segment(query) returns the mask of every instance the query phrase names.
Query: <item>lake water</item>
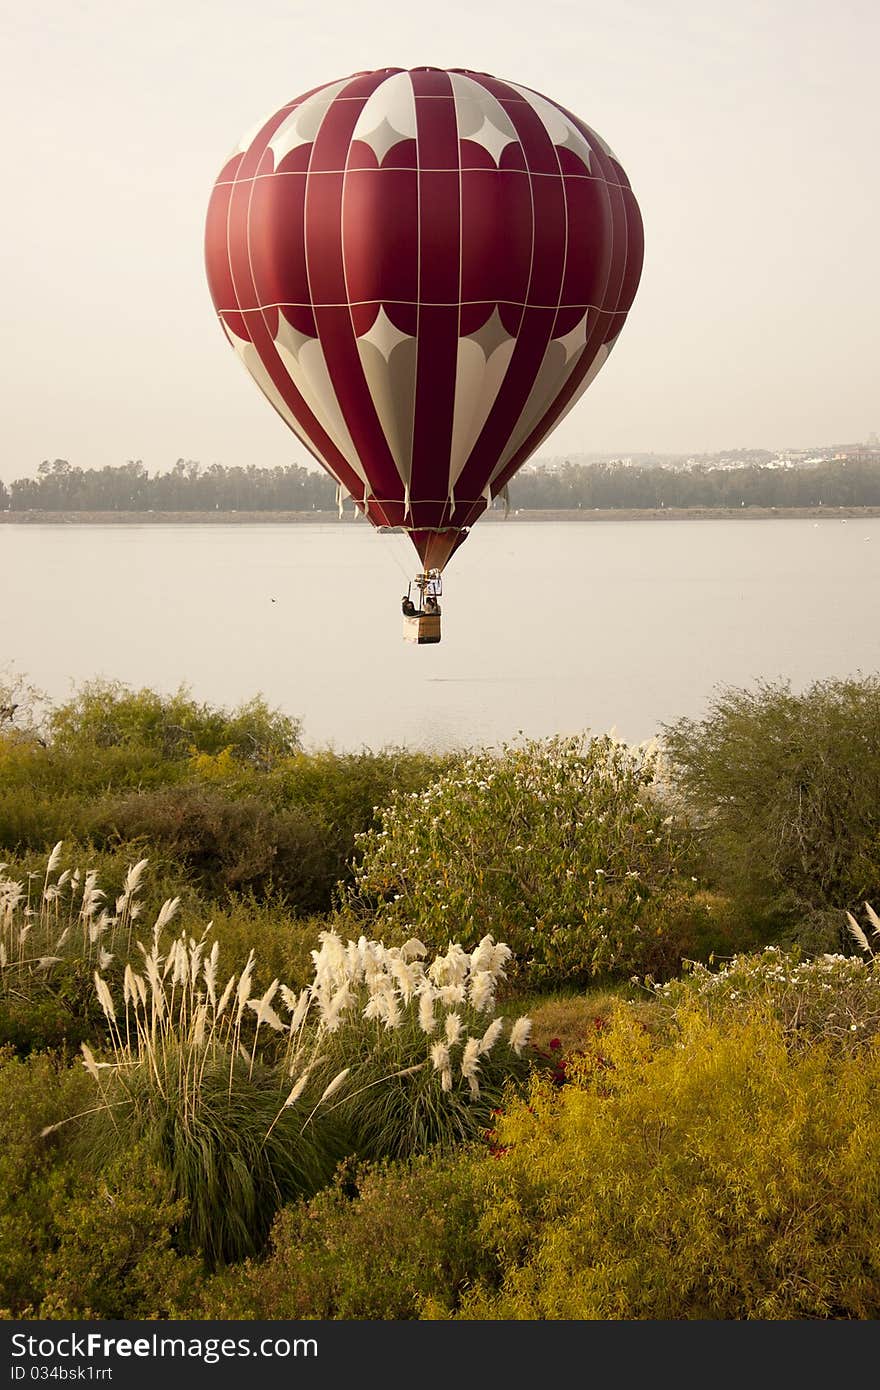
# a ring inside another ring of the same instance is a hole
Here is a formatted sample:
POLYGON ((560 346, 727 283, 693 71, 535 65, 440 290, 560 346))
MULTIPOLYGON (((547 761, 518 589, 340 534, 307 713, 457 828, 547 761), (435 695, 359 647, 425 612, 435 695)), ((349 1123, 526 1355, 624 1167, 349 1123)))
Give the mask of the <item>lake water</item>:
POLYGON ((230 706, 261 691, 272 704, 302 718, 304 742, 353 749, 399 743, 427 748, 497 743, 516 736, 610 729, 632 742, 653 735, 663 721, 704 712, 714 687, 786 676, 800 689, 814 679, 880 669, 880 520, 644 521, 581 523, 490 523, 475 529, 445 575, 442 644, 416 647, 401 641, 400 597, 418 564, 405 537, 377 534, 360 521, 286 525, 0 526, 3 595, 0 668, 20 672, 56 699, 68 697, 74 684, 99 675, 168 691, 185 682, 197 698, 230 706))

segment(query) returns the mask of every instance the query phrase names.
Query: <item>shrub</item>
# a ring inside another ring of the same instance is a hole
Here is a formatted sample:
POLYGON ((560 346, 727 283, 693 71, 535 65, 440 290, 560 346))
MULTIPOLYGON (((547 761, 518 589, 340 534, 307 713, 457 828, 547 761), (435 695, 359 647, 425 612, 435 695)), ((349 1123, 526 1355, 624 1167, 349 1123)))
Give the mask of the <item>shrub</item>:
POLYGON ((658 987, 657 996, 675 1012, 698 1008, 714 1021, 735 1016, 748 1006, 760 1002, 780 1023, 787 1037, 794 1042, 809 1043, 822 1038, 838 1048, 853 1049, 880 1033, 880 963, 836 954, 824 954, 812 960, 804 959, 797 947, 786 952, 772 945, 760 953, 736 956, 718 972, 696 963, 685 977, 658 987))
POLYGON ((451 765, 453 759, 396 748, 342 755, 329 748, 306 753, 299 748, 297 722, 270 710, 258 698, 229 713, 194 701, 183 691, 168 697, 149 690, 134 692, 117 682, 94 682, 82 688, 73 701, 45 715, 39 729, 29 711, 33 702, 20 681, 16 686, 0 679, 0 712, 5 698, 15 707, 15 723, 0 719, 0 841, 4 856, 47 850, 58 840, 94 843, 106 854, 127 843, 147 845, 154 864, 159 852, 179 865, 178 879, 189 872, 205 893, 223 895, 230 891, 275 896, 281 893, 302 913, 330 910, 338 882, 350 880, 356 834, 372 826, 393 788, 414 790, 451 765))
POLYGON ((337 867, 336 855, 327 852, 320 826, 305 811, 294 808, 278 810, 260 796, 232 797, 218 788, 203 784, 189 784, 131 793, 101 802, 88 822, 89 836, 99 847, 121 843, 157 847, 191 874, 205 894, 252 891, 258 893, 281 892, 298 911, 307 913, 329 908, 337 867))
POLYGON ((46 1288, 45 1264, 57 1238, 54 1217, 56 1199, 64 1201, 75 1179, 65 1144, 71 1135, 67 1129, 42 1138, 42 1130, 86 1108, 90 1102, 88 1079, 80 1068, 72 1069, 46 1056, 34 1056, 24 1061, 14 1059, 7 1050, 0 1050, 0 1309, 10 1316, 23 1316, 25 1309, 38 1307, 46 1288))
POLYGON ((118 681, 95 680, 84 684, 71 701, 52 710, 48 725, 53 745, 61 750, 78 751, 121 746, 152 749, 164 759, 185 759, 198 752, 215 753, 228 747, 236 758, 257 767, 266 767, 299 747, 299 722, 270 708, 259 695, 231 712, 196 702, 183 687, 171 696, 146 689, 135 691, 118 681))
POLYGON ((163 1175, 137 1152, 124 1152, 104 1171, 84 1139, 79 1122, 69 1123, 69 1117, 87 1111, 92 1101, 90 1080, 81 1067, 71 1068, 60 1058, 33 1056, 21 1062, 0 1051, 0 1316, 53 1318, 174 1316, 174 1300, 185 1298, 193 1308, 201 1275, 199 1264, 178 1255, 173 1247, 184 1207, 169 1200, 163 1175))
POLYGON ((389 1167, 359 1169, 353 1177, 346 1171, 336 1183, 307 1202, 283 1209, 275 1220, 268 1257, 218 1274, 207 1287, 203 1316, 215 1318, 404 1320, 416 1318, 428 1298, 447 1312, 454 1311, 465 1287, 477 1278, 491 1279, 495 1264, 492 1253, 483 1247, 477 1230, 479 1190, 470 1158, 422 1158, 389 1167))
POLYGON ((64 1201, 55 1201, 53 1243, 45 1265, 45 1292, 36 1314, 40 1318, 70 1320, 95 1319, 149 1319, 178 1317, 182 1305, 191 1311, 197 1304, 203 1276, 202 1261, 179 1253, 175 1247, 179 1230, 185 1219, 186 1203, 170 1197, 166 1173, 140 1149, 120 1153, 105 1169, 77 1173, 78 1180, 64 1201))
MULTIPOLYGON (((833 917, 832 935, 824 934, 825 949, 845 931, 841 910, 880 895, 880 676, 817 682, 802 694, 794 694, 788 682, 760 683, 752 690, 729 688, 720 691, 703 720, 682 719, 663 731, 676 785, 698 819, 713 876, 742 901, 758 900, 768 916, 781 913, 790 927, 805 916, 833 917)), ((813 924, 810 945, 823 949, 823 939, 813 924)))
POLYGON ((340 850, 340 878, 354 851, 356 835, 378 822, 380 810, 394 794, 420 790, 455 765, 456 757, 435 755, 401 748, 382 749, 377 752, 339 753, 329 747, 294 754, 279 763, 271 781, 285 804, 306 808, 334 833, 340 850))
POLYGON ((669 967, 677 962, 677 936, 690 910, 691 879, 682 873, 685 849, 665 810, 648 794, 658 764, 652 748, 629 748, 607 736, 595 739, 559 738, 505 747, 499 757, 487 752, 473 754, 422 792, 394 796, 380 828, 361 837, 362 862, 356 876, 356 901, 375 905, 382 930, 415 931, 440 950, 453 935, 471 945, 487 932, 507 940, 533 983, 582 982, 604 972, 669 967))
POLYGON ((49 707, 49 702, 47 694, 31 684, 24 675, 8 666, 0 671, 0 731, 3 741, 14 742, 18 741, 29 742, 35 741, 45 729, 45 723, 49 707))
POLYGON ((497 1319, 732 1319, 877 1318, 880 1308, 880 1176, 873 1160, 880 1138, 880 1049, 866 1048, 857 1055, 835 1054, 821 1042, 802 1050, 789 1049, 779 1024, 751 1013, 716 1024, 694 1015, 683 1019, 674 1046, 655 1045, 635 1022, 623 1014, 569 1073, 577 1082, 560 1088, 537 1082, 527 1103, 514 1103, 498 1124, 503 1156, 483 1161, 485 1184, 480 1230, 504 1277, 500 1291, 479 1286, 462 1301, 461 1317, 497 1319))
POLYGON ((321 908, 329 908, 337 882, 351 880, 357 835, 378 823, 379 810, 396 790, 403 792, 421 788, 452 765, 454 759, 393 748, 377 752, 339 753, 331 748, 301 751, 277 761, 267 776, 238 763, 227 748, 216 755, 198 754, 188 764, 193 775, 233 800, 257 796, 271 805, 284 823, 283 812, 291 812, 299 821, 312 827, 316 842, 320 844, 320 886, 321 908))

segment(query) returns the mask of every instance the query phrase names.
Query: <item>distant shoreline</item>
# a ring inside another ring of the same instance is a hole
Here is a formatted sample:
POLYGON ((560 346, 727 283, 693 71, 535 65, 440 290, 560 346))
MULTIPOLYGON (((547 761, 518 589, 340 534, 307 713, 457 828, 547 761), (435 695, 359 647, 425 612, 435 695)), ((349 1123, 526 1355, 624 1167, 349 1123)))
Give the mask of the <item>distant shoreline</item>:
MULTIPOLYGON (((880 517, 880 506, 752 507, 739 508, 577 509, 533 510, 512 508, 506 519, 503 510, 494 509, 483 514, 479 523, 577 523, 656 520, 691 520, 836 519, 880 517)), ((338 521, 337 511, 76 511, 0 511, 0 524, 37 525, 134 525, 329 524, 338 521)), ((356 519, 356 514, 348 509, 343 519, 349 523, 356 519)))

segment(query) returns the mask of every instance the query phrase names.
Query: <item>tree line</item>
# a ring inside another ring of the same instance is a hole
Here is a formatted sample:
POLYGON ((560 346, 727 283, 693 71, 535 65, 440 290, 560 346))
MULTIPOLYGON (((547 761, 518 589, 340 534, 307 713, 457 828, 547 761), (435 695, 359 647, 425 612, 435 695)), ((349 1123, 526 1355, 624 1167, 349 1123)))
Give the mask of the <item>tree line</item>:
POLYGON ((522 509, 633 509, 845 506, 880 506, 880 455, 827 461, 820 464, 789 468, 753 464, 732 468, 694 467, 690 468, 648 467, 616 463, 566 464, 552 471, 536 468, 519 474, 510 484, 510 505, 522 509))
MULTIPOLYGON (((848 506, 880 506, 880 455, 868 452, 863 456, 786 469, 754 463, 732 468, 701 466, 684 469, 613 462, 567 463, 551 468, 538 466, 519 474, 510 485, 510 505, 519 509, 626 509, 848 506)), ((62 459, 40 463, 36 476, 0 484, 0 509, 11 511, 329 511, 335 507, 335 483, 321 471, 294 464, 270 468, 226 466, 216 463, 204 468, 194 460, 178 459, 171 470, 151 475, 139 459, 121 465, 84 469, 62 459)))
POLYGON ((20 478, 5 486, 0 481, 0 507, 14 511, 44 510, 51 511, 304 511, 332 509, 335 504, 335 483, 326 473, 295 464, 264 469, 256 466, 229 467, 216 463, 204 469, 197 461, 178 459, 171 470, 151 475, 140 460, 129 460, 123 465, 84 469, 61 459, 41 463, 34 478, 20 478))

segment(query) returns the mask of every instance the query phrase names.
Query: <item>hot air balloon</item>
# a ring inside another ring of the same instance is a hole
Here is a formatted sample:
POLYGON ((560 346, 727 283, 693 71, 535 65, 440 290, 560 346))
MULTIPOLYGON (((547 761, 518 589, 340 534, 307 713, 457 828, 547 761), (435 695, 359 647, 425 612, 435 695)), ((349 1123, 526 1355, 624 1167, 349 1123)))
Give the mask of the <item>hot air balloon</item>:
POLYGON ((425 68, 366 71, 322 85, 285 104, 248 136, 223 166, 212 192, 206 227, 206 265, 211 295, 226 336, 273 407, 337 484, 337 501, 349 497, 376 528, 407 531, 422 564, 415 581, 418 604, 404 600, 405 635, 419 642, 440 641, 440 573, 494 498, 506 499, 509 480, 590 385, 616 342, 638 286, 643 254, 641 217, 626 175, 605 141, 573 113, 529 88, 479 72, 425 68))

